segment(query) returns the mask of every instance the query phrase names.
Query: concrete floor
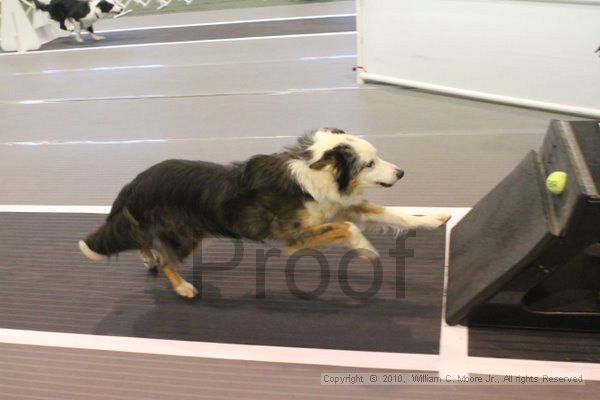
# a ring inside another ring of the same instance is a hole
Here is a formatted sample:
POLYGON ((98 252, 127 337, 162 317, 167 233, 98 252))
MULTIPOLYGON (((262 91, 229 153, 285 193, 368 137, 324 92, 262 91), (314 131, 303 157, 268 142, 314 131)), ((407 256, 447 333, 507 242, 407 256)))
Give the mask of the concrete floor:
MULTIPOLYGON (((118 190, 141 170, 164 158, 188 158, 225 162, 280 150, 298 135, 320 126, 334 126, 363 135, 379 148, 382 157, 400 164, 407 172, 406 178, 392 189, 370 192, 369 199, 394 206, 471 206, 514 167, 527 152, 539 146, 551 118, 576 119, 568 116, 378 85, 357 86, 352 68, 356 64, 356 36, 347 34, 180 43, 134 47, 104 47, 86 50, 73 49, 15 55, 0 54, 0 188, 0 205, 110 205, 118 190)), ((381 387, 352 389, 320 388, 317 374, 323 368, 288 364, 268 364, 37 347, 2 344, 0 361, 4 371, 0 380, 0 399, 45 398, 72 399, 103 398, 298 398, 529 398, 536 395, 550 396, 559 392, 550 389, 506 387, 502 393, 484 388, 381 387), (154 384, 157 375, 171 377, 159 385, 154 384), (293 386, 280 384, 285 378, 293 381, 293 386), (114 373, 117 364, 128 369, 114 373)), ((276 17, 354 12, 352 1, 316 5, 211 14, 219 20, 246 19, 276 17)), ((193 13, 116 19, 99 24, 96 30, 207 22, 205 14, 193 13)), ((561 389, 560 397, 595 398, 598 385, 561 389)))
POLYGON ((190 158, 224 162, 243 159, 253 154, 277 151, 303 133, 320 126, 334 126, 366 136, 381 149, 382 156, 401 165, 408 173, 400 186, 371 193, 370 199, 390 205, 429 206, 471 206, 494 185, 531 149, 538 147, 551 118, 571 118, 551 113, 377 85, 357 86, 352 68, 355 64, 355 35, 344 32, 338 35, 273 38, 251 40, 180 43, 156 46, 104 48, 0 56, 0 118, 0 180, 12 190, 0 192, 0 204, 30 204, 35 193, 36 204, 109 205, 120 187, 142 169, 164 158, 190 158))
POLYGON ((133 14, 128 14, 131 16, 161 14, 181 12, 188 12, 199 11, 203 12, 215 10, 229 10, 267 7, 271 8, 280 6, 299 5, 308 5, 315 4, 319 7, 322 3, 339 1, 341 0, 195 0, 188 4, 183 1, 174 0, 167 6, 158 10, 159 2, 150 3, 145 7, 133 2, 130 3, 127 8, 133 10, 133 14))

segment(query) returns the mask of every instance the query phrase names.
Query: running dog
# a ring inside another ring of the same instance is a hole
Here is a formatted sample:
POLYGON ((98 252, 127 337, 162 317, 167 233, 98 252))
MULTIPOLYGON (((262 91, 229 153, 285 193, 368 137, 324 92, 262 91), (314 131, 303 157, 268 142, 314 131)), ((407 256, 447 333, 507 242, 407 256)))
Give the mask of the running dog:
POLYGON ((81 43, 83 39, 81 35, 81 30, 84 29, 88 31, 93 40, 101 40, 105 38, 94 33, 93 24, 100 19, 113 15, 117 15, 123 12, 123 9, 109 0, 92 0, 88 1, 78 0, 53 0, 48 4, 41 3, 37 0, 33 0, 37 8, 50 14, 51 19, 59 22, 61 29, 68 30, 65 23, 68 19, 72 23, 76 36, 76 40, 81 43))
POLYGON ((279 240, 291 252, 330 246, 344 246, 369 259, 378 258, 377 251, 361 231, 378 226, 390 226, 400 229, 434 229, 440 227, 450 218, 449 214, 413 216, 366 202, 363 198, 364 189, 372 187, 389 188, 404 176, 404 172, 395 165, 379 158, 376 149, 366 141, 337 129, 322 128, 298 139, 297 143, 283 152, 270 155, 257 155, 244 162, 223 165, 202 161, 168 160, 155 165, 141 173, 120 191, 104 224, 79 244, 80 251, 90 259, 101 260, 121 251, 139 249, 142 260, 150 268, 161 267, 177 294, 191 298, 199 294, 195 287, 178 275, 176 269, 203 239, 214 237, 244 238, 256 241, 279 240))

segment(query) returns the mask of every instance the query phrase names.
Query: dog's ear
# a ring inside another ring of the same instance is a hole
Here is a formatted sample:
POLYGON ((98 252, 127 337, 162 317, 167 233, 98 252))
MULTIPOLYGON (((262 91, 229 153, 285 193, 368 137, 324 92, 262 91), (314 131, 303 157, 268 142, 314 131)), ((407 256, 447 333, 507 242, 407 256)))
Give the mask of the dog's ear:
POLYGON ((309 165, 311 169, 320 170, 331 165, 340 193, 344 194, 348 194, 352 191, 351 182, 357 174, 359 170, 358 165, 358 158, 354 150, 349 145, 339 145, 332 149, 325 152, 319 160, 309 165))
POLYGON ((101 0, 97 5, 103 13, 107 13, 111 11, 114 6, 114 4, 107 2, 109 1, 101 0))

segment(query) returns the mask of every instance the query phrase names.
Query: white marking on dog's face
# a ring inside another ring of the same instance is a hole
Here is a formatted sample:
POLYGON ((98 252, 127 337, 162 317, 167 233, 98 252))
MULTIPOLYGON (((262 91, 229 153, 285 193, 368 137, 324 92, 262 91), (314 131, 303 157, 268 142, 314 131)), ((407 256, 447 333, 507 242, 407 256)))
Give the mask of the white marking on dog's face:
POLYGON ((396 183, 405 173, 395 165, 380 158, 375 147, 365 140, 349 134, 341 133, 326 129, 319 129, 314 136, 314 145, 309 148, 313 153, 313 158, 310 162, 316 162, 322 158, 328 151, 336 149, 339 146, 348 146, 356 156, 355 158, 349 157, 347 162, 354 163, 353 167, 353 179, 357 179, 360 188, 381 187, 390 187, 396 183))
POLYGON ((378 156, 375 148, 365 140, 336 129, 322 128, 311 135, 299 139, 298 147, 292 150, 298 156, 289 162, 290 170, 301 186, 319 203, 324 201, 348 206, 355 204, 360 204, 363 200, 363 189, 371 187, 390 187, 403 176, 403 172, 395 165, 383 160, 378 156))
POLYGON ((111 14, 115 15, 119 14, 123 12, 123 8, 114 3, 112 0, 99 0, 95 6, 96 10, 101 14, 101 17, 111 14))

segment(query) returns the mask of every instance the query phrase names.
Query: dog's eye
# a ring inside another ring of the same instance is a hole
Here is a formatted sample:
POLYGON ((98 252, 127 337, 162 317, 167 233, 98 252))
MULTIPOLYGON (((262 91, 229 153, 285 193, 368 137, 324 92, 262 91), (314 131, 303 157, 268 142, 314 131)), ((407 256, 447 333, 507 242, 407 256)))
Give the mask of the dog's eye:
POLYGON ((373 167, 375 163, 374 161, 372 161, 368 162, 366 165, 365 163, 365 168, 369 168, 373 167))

